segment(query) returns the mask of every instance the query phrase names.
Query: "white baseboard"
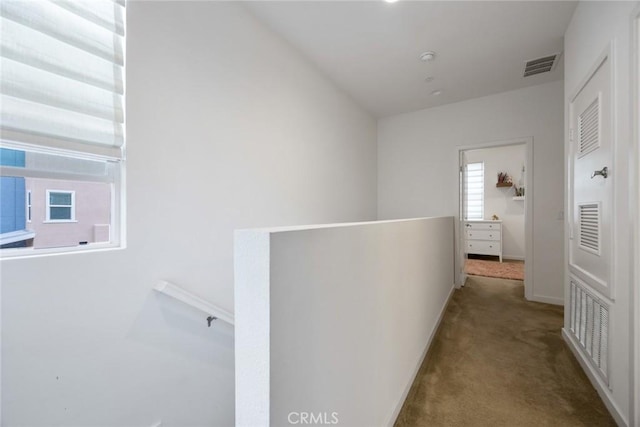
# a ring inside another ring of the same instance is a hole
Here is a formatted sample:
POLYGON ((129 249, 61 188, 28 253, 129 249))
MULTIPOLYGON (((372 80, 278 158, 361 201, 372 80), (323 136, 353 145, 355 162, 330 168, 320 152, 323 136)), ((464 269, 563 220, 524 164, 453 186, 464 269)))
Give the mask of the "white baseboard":
POLYGON ((506 255, 503 254, 503 260, 512 260, 525 261, 525 257, 524 256, 506 255))
POLYGON ((565 302, 564 299, 555 297, 543 296, 537 295, 533 295, 529 300, 531 301, 544 303, 556 305, 564 306, 565 302))
POLYGON ((447 308, 456 289, 456 285, 453 285, 447 298, 438 316, 436 323, 431 332, 426 345, 414 369, 409 382, 406 386, 399 401, 398 402, 390 418, 386 424, 389 427, 393 427, 411 388, 414 382, 419 370, 422 365, 441 322, 447 308))
POLYGON ((613 400, 609 388, 604 382, 598 373, 594 369, 589 361, 585 357, 572 336, 562 327, 562 335, 565 341, 583 369, 592 384, 598 393, 610 413, 616 422, 621 427, 629 427, 628 422, 613 400))

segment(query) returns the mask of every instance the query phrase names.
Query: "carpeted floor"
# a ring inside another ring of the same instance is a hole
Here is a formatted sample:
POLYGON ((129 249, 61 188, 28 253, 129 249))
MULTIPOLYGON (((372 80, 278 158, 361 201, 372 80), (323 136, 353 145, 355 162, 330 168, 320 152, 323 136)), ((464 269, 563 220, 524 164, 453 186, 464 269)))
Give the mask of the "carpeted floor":
POLYGON ((524 262, 513 260, 505 260, 501 263, 493 259, 484 259, 482 258, 476 259, 468 258, 465 263, 465 272, 470 275, 490 277, 517 280, 524 280, 524 262))
POLYGON ((563 324, 563 307, 531 302, 524 300, 522 282, 500 279, 470 276, 465 287, 456 290, 426 358, 417 376, 394 427, 444 426, 616 426, 604 405, 562 338, 560 330, 563 324))

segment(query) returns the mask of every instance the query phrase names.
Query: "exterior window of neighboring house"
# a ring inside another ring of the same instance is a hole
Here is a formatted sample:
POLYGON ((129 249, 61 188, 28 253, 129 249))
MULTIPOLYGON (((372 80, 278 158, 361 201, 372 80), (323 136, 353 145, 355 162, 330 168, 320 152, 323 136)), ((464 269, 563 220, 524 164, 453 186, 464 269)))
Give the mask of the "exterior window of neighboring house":
POLYGON ((120 247, 125 242, 121 220, 125 208, 122 185, 124 172, 125 130, 124 124, 125 86, 125 41, 126 1, 120 0, 111 2, 75 1, 24 1, 2 0, 0 35, 2 42, 0 76, 0 185, 0 256, 5 257, 61 252, 103 247, 120 247))
POLYGON ((75 221, 75 193, 72 191, 46 190, 46 220, 52 222, 70 222, 75 221))
POLYGON ((27 221, 28 223, 31 222, 32 218, 32 206, 31 199, 32 195, 31 190, 27 190, 27 204, 26 208, 27 212, 27 221))
POLYGON ((466 165, 466 181, 465 185, 466 195, 466 207, 467 219, 484 219, 484 162, 477 162, 475 163, 470 163, 466 165))

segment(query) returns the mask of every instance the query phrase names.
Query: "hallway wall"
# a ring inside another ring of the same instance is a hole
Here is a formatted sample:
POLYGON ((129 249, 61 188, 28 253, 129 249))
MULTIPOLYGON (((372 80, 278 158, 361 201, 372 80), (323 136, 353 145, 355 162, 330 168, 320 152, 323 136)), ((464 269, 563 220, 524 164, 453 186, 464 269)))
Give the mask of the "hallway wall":
MULTIPOLYGON (((453 217, 443 217, 392 221, 382 221, 236 231, 236 414, 238 427, 280 427, 299 424, 296 412, 303 410, 325 416, 325 423, 348 427, 381 427, 393 425, 454 289, 453 276, 453 217)), ((310 422, 318 427, 323 422, 310 422)))
POLYGON ((449 215, 458 216, 458 168, 457 147, 525 137, 533 137, 533 193, 526 194, 533 199, 533 253, 529 261, 533 263, 533 295, 536 300, 563 305, 563 267, 564 263, 563 240, 563 170, 563 81, 550 83, 386 118, 378 122, 378 219, 449 215))
POLYGON ((376 217, 376 122, 290 47, 237 4, 226 2, 155 2, 128 1, 127 90, 127 249, 2 261, 2 426, 151 426, 160 421, 167 426, 230 426, 234 424, 234 390, 233 327, 220 322, 207 329, 204 315, 151 290, 160 279, 168 280, 228 310, 233 308, 233 229, 248 227, 370 220, 376 217))

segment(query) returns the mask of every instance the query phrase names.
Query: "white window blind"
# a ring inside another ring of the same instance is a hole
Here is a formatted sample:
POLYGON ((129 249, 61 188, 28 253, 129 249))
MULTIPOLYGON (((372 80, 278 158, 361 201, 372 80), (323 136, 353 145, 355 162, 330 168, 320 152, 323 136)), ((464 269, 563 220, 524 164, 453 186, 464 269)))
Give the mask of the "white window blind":
POLYGON ((466 165, 466 183, 465 188, 466 192, 465 197, 466 197, 467 219, 484 219, 484 162, 478 162, 476 163, 470 163, 466 165))
POLYGON ((0 92, 1 118, 0 129, 3 143, 41 147, 84 153, 115 159, 121 159, 124 140, 124 60, 125 0, 50 1, 46 0, 28 1, 1 0, 0 5, 0 71, 1 79, 0 92))

